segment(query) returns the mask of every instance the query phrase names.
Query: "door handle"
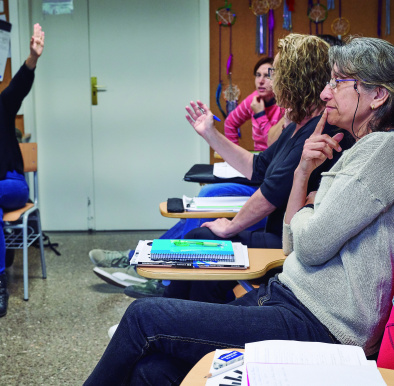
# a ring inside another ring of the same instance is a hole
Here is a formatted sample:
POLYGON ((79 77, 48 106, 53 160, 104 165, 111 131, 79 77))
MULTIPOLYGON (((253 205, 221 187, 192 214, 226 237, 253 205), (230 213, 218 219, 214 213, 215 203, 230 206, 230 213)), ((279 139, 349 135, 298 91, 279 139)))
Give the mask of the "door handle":
POLYGON ((102 85, 97 85, 97 77, 91 77, 91 91, 92 105, 98 105, 97 92, 100 91, 106 91, 106 86, 102 85))

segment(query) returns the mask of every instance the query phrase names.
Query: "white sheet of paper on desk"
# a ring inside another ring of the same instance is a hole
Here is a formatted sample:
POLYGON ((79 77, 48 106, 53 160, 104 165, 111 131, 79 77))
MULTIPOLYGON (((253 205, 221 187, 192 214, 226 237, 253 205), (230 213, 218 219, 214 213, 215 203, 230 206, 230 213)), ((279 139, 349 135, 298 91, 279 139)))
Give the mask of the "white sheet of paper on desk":
POLYGON ((237 196, 215 197, 188 197, 184 195, 183 198, 183 205, 186 211, 197 212, 239 212, 242 207, 250 197, 248 196, 237 196))
MULTIPOLYGON (((292 364, 311 365, 338 366, 370 366, 362 349, 356 346, 329 344, 325 343, 313 342, 284 341, 278 340, 271 340, 267 341, 249 343, 245 345, 245 360, 246 366, 250 363, 283 364, 284 365, 292 364)), ((242 386, 248 386, 247 382, 243 379, 242 386)), ((271 384, 276 386, 276 383, 271 384)))
POLYGON ((241 177, 246 178, 244 175, 231 166, 226 162, 220 162, 218 163, 214 163, 213 170, 213 175, 220 178, 228 178, 241 177))
POLYGON ((311 365, 248 363, 246 367, 248 382, 248 386, 258 386, 262 385, 281 386, 313 386, 317 385, 322 386, 372 386, 382 386, 386 385, 378 369, 370 366, 311 365))

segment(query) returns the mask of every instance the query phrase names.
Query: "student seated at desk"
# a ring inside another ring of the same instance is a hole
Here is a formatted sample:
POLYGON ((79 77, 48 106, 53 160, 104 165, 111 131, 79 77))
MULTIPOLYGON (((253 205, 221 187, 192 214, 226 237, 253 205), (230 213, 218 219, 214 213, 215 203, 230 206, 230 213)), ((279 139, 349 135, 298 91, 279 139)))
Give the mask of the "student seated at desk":
POLYGON ((124 384, 133 385, 146 384, 177 385, 197 361, 212 350, 227 348, 243 348, 245 343, 273 339, 350 344, 362 347, 368 356, 377 352, 390 311, 393 296, 394 238, 394 172, 392 163, 394 151, 394 46, 383 40, 371 38, 355 38, 343 46, 330 48, 331 79, 320 95, 327 104, 326 110, 312 135, 306 143, 299 164, 294 173, 294 181, 286 211, 284 230, 284 250, 289 253, 283 267, 283 272, 264 285, 232 303, 223 305, 164 298, 137 299, 128 308, 101 359, 84 385, 124 384), (341 149, 340 144, 343 134, 337 134, 331 137, 322 133, 326 121, 347 130, 357 141, 323 177, 316 195, 307 196, 307 184, 312 172, 325 160, 341 149))

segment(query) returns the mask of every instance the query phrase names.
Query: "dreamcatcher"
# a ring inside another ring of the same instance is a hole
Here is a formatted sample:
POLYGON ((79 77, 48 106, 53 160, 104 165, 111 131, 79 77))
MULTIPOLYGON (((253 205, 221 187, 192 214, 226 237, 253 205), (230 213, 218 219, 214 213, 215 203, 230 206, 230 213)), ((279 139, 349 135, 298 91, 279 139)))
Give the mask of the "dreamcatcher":
POLYGON ((273 34, 275 22, 274 17, 274 9, 277 9, 281 4, 282 0, 253 0, 251 6, 251 10, 256 16, 256 52, 261 54, 266 52, 266 44, 265 31, 267 31, 267 12, 268 14, 268 55, 272 57, 274 44, 273 43, 273 34))
POLYGON ((390 0, 386 0, 386 35, 390 35, 391 31, 390 30, 390 24, 391 20, 390 19, 391 7, 390 0))
POLYGON ((331 29, 335 36, 336 35, 337 35, 339 39, 340 39, 350 31, 350 23, 347 19, 342 17, 341 12, 341 0, 339 0, 339 17, 334 20, 331 25, 331 29))
POLYGON ((308 16, 310 20, 310 34, 312 34, 312 23, 315 23, 316 27, 316 35, 320 33, 318 27, 319 23, 321 25, 321 29, 320 34, 323 34, 323 23, 326 19, 328 15, 328 13, 327 9, 324 5, 320 4, 320 0, 318 0, 316 4, 313 4, 311 0, 308 0, 308 16))
POLYGON ((237 16, 232 12, 231 7, 226 0, 225 2, 225 6, 217 9, 216 14, 216 19, 218 23, 219 27, 219 83, 216 92, 216 102, 218 107, 224 118, 227 116, 221 106, 220 98, 222 91, 221 65, 221 32, 222 27, 229 27, 230 33, 229 51, 230 51, 229 57, 227 61, 227 75, 229 76, 231 71, 232 61, 233 56, 232 53, 232 26, 235 22, 237 16))
MULTIPOLYGON (((238 100, 240 95, 240 90, 238 86, 237 85, 233 85, 232 82, 231 71, 228 75, 229 83, 229 85, 223 94, 224 98, 226 101, 226 108, 227 114, 228 114, 236 108, 238 104, 238 100)), ((238 135, 239 139, 241 136, 241 132, 239 127, 238 129, 238 135)))

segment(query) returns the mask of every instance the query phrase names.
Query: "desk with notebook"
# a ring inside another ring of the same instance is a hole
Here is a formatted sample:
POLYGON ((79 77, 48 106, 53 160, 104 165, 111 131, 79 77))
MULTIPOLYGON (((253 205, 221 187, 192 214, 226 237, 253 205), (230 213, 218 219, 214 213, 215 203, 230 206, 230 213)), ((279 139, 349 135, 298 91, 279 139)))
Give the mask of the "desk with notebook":
POLYGON ((257 279, 263 276, 270 270, 282 265, 286 257, 281 249, 248 249, 248 253, 249 267, 245 269, 238 269, 218 268, 214 269, 208 268, 200 268, 196 269, 184 268, 180 268, 145 266, 141 265, 137 266, 137 273, 142 276, 151 279, 174 280, 250 280, 257 279))

